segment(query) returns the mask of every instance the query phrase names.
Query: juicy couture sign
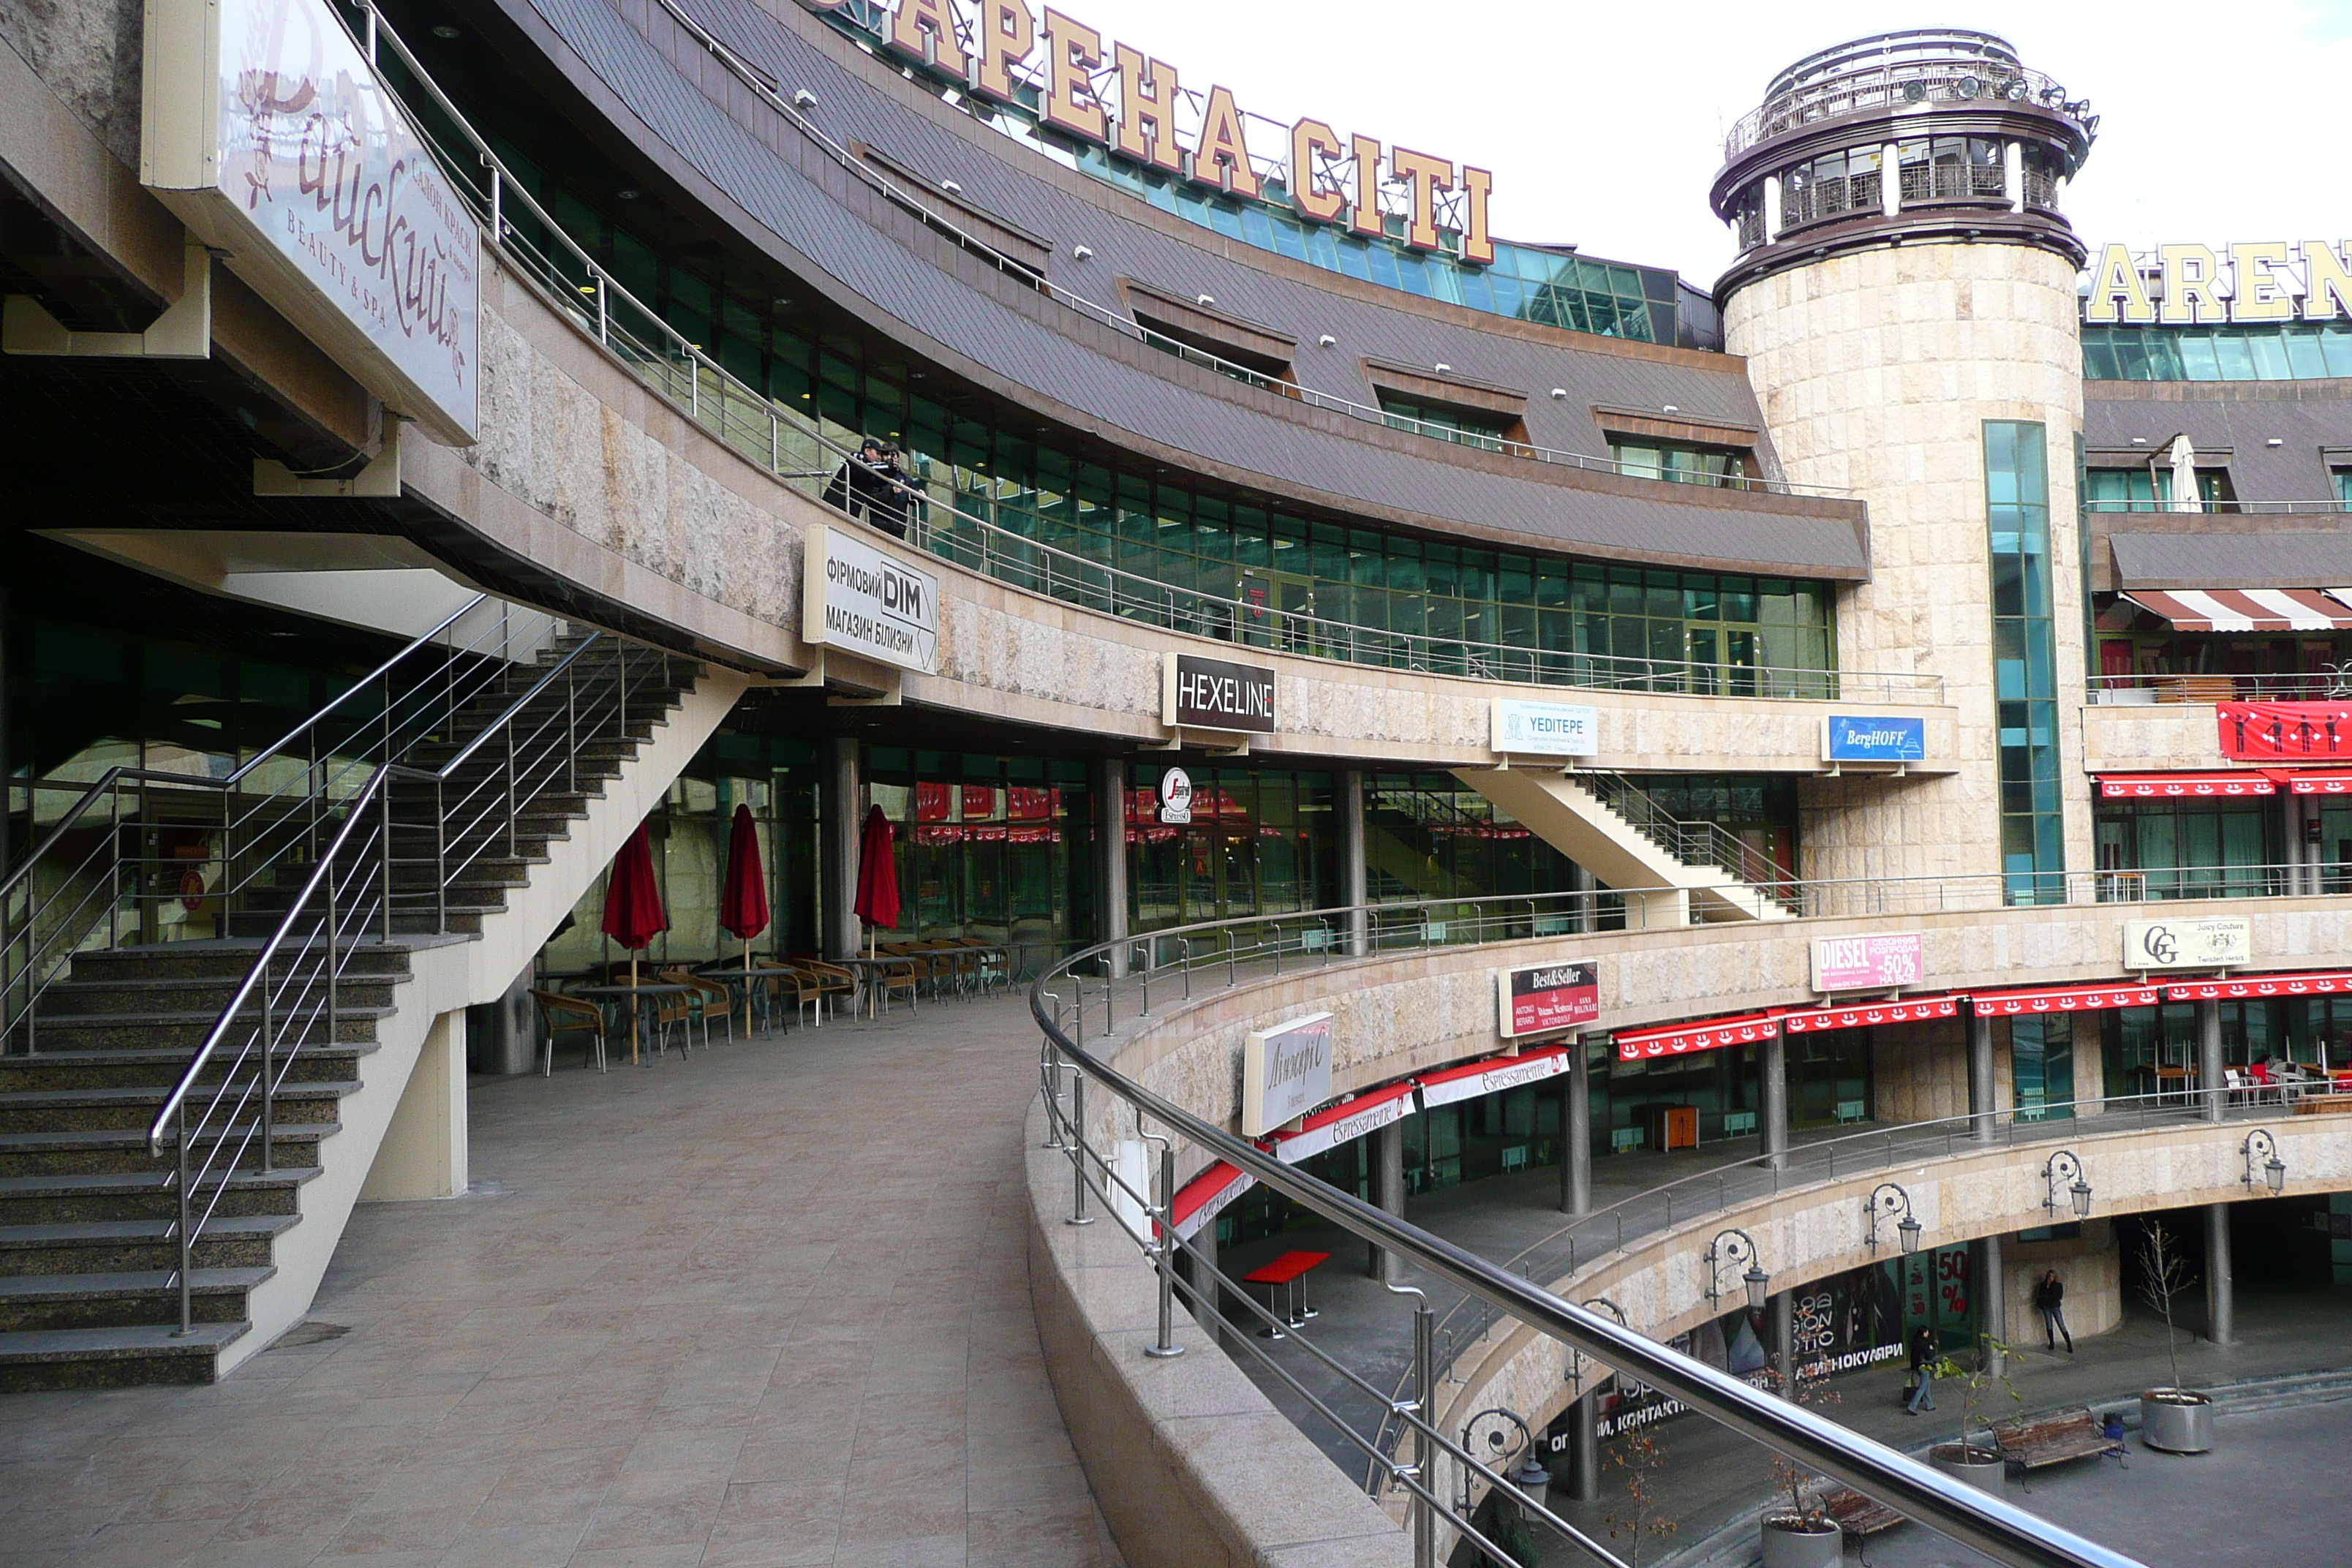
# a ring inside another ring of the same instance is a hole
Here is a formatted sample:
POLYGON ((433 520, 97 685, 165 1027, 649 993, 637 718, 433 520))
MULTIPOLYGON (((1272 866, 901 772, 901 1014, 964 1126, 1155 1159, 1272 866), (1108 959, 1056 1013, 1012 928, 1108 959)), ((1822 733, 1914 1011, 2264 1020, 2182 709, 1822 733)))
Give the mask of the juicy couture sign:
POLYGON ((471 444, 478 413, 478 233, 473 218, 324 0, 148 0, 142 180, 236 271, 392 408, 445 444, 471 444))
MULTIPOLYGON (((1052 7, 1034 11, 1026 0, 900 0, 875 24, 887 48, 963 80, 981 98, 1014 103, 1024 86, 1034 92, 1037 116, 1045 125, 1129 161, 1240 198, 1269 199, 1250 158, 1243 112, 1227 87, 1213 85, 1204 95, 1184 91, 1177 68, 1052 7)), ((1483 265, 1495 259, 1487 219, 1492 172, 1356 134, 1342 135, 1323 120, 1304 117, 1287 128, 1287 199, 1302 217, 1372 237, 1384 233, 1381 187, 1395 190, 1407 217, 1402 240, 1414 249, 1439 249, 1441 207, 1452 207, 1462 260, 1483 265)), ((847 0, 803 0, 814 10, 840 11, 847 0)))

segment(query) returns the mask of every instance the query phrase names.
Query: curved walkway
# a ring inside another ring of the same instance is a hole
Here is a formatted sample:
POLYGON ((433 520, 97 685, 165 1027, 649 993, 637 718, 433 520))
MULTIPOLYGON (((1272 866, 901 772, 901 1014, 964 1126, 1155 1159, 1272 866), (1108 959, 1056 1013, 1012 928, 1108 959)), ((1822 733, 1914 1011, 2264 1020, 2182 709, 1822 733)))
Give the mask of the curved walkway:
POLYGON ((377 1205, 357 1210, 307 1325, 218 1386, 0 1397, 0 1564, 230 1567, 365 1563, 371 1568, 717 1568, 722 1564, 1024 1564, 1101 1568, 1118 1562, 1065 1431, 1039 1353, 1022 1239, 1021 1121, 1036 1087, 1034 1029, 1017 996, 748 1042, 598 1077, 567 1047, 553 1079, 475 1079, 471 1098, 473 1192, 450 1203, 377 1205))

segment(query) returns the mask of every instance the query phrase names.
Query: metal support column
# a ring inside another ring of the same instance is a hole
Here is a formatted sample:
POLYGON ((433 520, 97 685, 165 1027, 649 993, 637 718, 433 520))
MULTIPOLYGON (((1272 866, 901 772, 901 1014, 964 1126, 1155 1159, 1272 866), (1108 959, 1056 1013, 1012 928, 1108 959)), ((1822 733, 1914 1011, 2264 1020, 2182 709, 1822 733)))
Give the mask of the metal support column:
POLYGON ((1783 1290, 1769 1296, 1768 1304, 1769 1324, 1774 1362, 1778 1370, 1782 1398, 1794 1398, 1795 1384, 1794 1307, 1793 1292, 1783 1290))
POLYGON ((1591 872, 1580 865, 1572 865, 1570 870, 1570 889, 1573 895, 1571 921, 1574 931, 1579 933, 1589 933, 1596 928, 1596 879, 1591 872))
POLYGON ((1564 1483, 1570 1497, 1578 1502, 1597 1501, 1602 1494, 1600 1469, 1601 1448, 1597 1428, 1600 1391, 1598 1387, 1586 1390, 1570 1406, 1568 1431, 1568 1473, 1564 1483))
POLYGON ((1997 1097, 1990 1016, 1972 1015, 1968 1025, 1968 1081, 1973 1135, 1980 1142, 1991 1142, 1997 1135, 1997 1097))
POLYGON ((1213 1218, 1202 1225, 1187 1245, 1193 1283, 1201 1294, 1192 1306, 1196 1323, 1211 1335, 1213 1342, 1220 1331, 1218 1288, 1214 1279, 1219 1264, 1216 1222, 1213 1218))
POLYGON ((1570 1041, 1570 1068, 1563 1083, 1560 1127, 1563 1149, 1560 1175, 1560 1210, 1567 1215, 1580 1215, 1589 1213, 1591 1205, 1591 1036, 1579 1035, 1570 1041))
POLYGON ((1759 1046, 1759 1062, 1761 1083, 1761 1148, 1767 1156, 1769 1168, 1778 1171, 1785 1168, 1789 1136, 1785 1040, 1776 1033, 1759 1046))
POLYGON ((2206 1121, 2217 1122, 2224 1119, 2227 1093, 2223 1060, 2221 1007, 2219 1000, 2203 1000, 2196 1003, 2199 1045, 2199 1084, 2203 1099, 2206 1121))
MULTIPOLYGON (((1095 799, 1096 888, 1099 909, 1098 940, 1110 943, 1129 935, 1128 855, 1126 840, 1126 765, 1122 758, 1100 759, 1091 768, 1091 786, 1095 799)), ((1106 956, 1109 973, 1114 979, 1127 976, 1130 955, 1122 944, 1109 949, 1106 956)))
POLYGON ((820 797, 821 918, 825 954, 833 958, 856 956, 861 949, 861 936, 855 909, 863 801, 859 773, 859 743, 852 738, 836 738, 827 741, 819 783, 820 797))
POLYGON ((1982 1332, 1997 1342, 2010 1342, 2006 1323, 2007 1284, 2002 1256, 2002 1237, 1997 1234, 1980 1238, 1976 1244, 1976 1285, 1983 1304, 1981 1315, 1982 1332))
POLYGON ((1364 908, 1370 900, 1364 810, 1364 775, 1360 769, 1341 770, 1335 778, 1340 875, 1340 902, 1349 907, 1344 951, 1348 956, 1365 956, 1369 947, 1369 917, 1364 908))
MULTIPOLYGON (((1403 1125, 1401 1119, 1375 1131, 1369 1141, 1371 1159, 1370 1185, 1373 1204, 1385 1212, 1402 1219, 1404 1213, 1403 1125)), ((1368 1243, 1367 1277, 1393 1284, 1400 1273, 1392 1255, 1376 1243, 1368 1243)))
POLYGON ((2234 1293, 2229 1204, 2213 1204, 2206 1206, 2207 1258, 2205 1271, 2210 1339, 2216 1344, 2234 1343, 2234 1293))

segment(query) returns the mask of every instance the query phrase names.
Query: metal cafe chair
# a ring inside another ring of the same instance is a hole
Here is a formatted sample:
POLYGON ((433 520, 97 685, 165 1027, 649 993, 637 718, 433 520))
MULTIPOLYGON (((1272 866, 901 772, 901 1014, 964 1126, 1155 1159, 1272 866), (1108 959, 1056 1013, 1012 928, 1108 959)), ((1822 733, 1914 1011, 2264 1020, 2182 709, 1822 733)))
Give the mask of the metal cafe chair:
POLYGON ((559 1032, 588 1032, 593 1038, 596 1067, 600 1072, 607 1071, 605 1020, 602 1010, 585 1000, 535 987, 530 992, 540 1011, 544 1038, 544 1060, 542 1076, 551 1076, 554 1044, 559 1032))

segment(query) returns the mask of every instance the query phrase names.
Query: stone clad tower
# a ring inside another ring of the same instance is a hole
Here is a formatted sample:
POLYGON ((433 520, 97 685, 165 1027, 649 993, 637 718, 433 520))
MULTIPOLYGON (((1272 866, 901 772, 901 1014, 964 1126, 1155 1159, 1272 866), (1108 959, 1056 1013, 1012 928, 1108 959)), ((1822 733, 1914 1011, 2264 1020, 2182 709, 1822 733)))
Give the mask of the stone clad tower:
POLYGON ((2085 253, 2059 208, 2064 185, 2089 152, 2096 118, 1990 34, 1935 28, 1876 36, 1810 56, 1781 72, 1731 134, 1710 202, 1737 234, 1741 254, 1716 287, 1730 353, 1745 356, 1772 441, 1790 480, 1850 490, 1869 506, 1872 581, 1842 596, 1836 628, 1843 668, 1936 675, 1959 720, 1954 773, 1895 781, 1869 777, 1808 780, 1801 798, 1806 877, 1864 878, 2003 873, 2011 901, 2063 899, 2063 870, 2090 868, 2089 799, 2079 772, 2084 654, 2076 485, 2082 369, 2075 280, 2085 253))

